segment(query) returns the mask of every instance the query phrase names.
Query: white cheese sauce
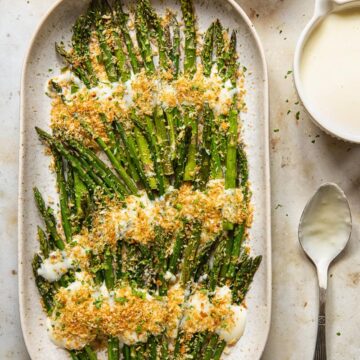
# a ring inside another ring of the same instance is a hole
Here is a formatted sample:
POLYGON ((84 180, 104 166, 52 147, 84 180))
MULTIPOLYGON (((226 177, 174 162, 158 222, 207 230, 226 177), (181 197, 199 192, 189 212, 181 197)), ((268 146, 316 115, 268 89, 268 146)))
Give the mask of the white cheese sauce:
POLYGON ((58 281, 67 271, 73 267, 72 260, 67 257, 65 251, 61 251, 57 250, 50 253, 48 258, 45 259, 38 270, 38 274, 48 281, 53 282, 58 281))
POLYGON ((235 305, 231 305, 231 309, 233 313, 232 319, 234 323, 232 327, 217 328, 216 332, 220 337, 221 339, 225 340, 228 345, 234 345, 243 335, 245 330, 246 320, 246 314, 247 310, 242 306, 235 305))
POLYGON ((360 10, 355 8, 329 14, 315 29, 311 34, 309 39, 305 45, 301 61, 301 70, 300 74, 306 98, 320 118, 326 119, 328 127, 339 133, 360 135, 360 103, 359 99, 360 89, 360 73, 359 69, 360 59, 360 10))

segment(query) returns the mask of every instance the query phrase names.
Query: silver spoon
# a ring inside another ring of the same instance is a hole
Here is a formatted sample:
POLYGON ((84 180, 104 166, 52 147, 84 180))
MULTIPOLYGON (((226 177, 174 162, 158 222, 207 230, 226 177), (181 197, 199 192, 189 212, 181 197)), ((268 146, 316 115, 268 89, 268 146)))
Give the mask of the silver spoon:
POLYGON ((344 193, 337 184, 328 183, 321 186, 307 204, 302 214, 298 232, 300 244, 307 255, 317 268, 317 272, 319 284, 319 305, 318 326, 316 346, 313 360, 326 360, 326 333, 325 329, 326 321, 325 307, 326 301, 326 294, 328 275, 328 269, 333 260, 343 251, 351 235, 352 223, 351 214, 348 201, 344 193))

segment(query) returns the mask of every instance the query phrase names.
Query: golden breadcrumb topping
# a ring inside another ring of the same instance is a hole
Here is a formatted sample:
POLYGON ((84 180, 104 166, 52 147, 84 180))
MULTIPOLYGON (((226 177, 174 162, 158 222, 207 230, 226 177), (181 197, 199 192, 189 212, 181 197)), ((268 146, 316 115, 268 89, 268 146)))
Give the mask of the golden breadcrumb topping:
POLYGON ((133 79, 131 84, 133 93, 133 100, 138 111, 140 115, 152 115, 154 107, 156 103, 156 99, 157 85, 154 77, 146 75, 145 71, 143 68, 140 73, 133 79))
MULTIPOLYGON (((226 133, 229 127, 225 116, 235 101, 240 110, 245 110, 244 95, 244 78, 239 70, 237 86, 233 86, 230 80, 225 81, 217 74, 216 65, 210 77, 204 77, 202 65, 198 65, 195 75, 190 78, 185 74, 174 80, 171 70, 161 71, 149 76, 143 69, 124 84, 113 83, 111 84, 100 76, 100 81, 97 87, 89 89, 83 86, 77 91, 73 92, 74 79, 62 78, 53 78, 57 83, 63 87, 62 97, 55 93, 51 113, 51 125, 55 133, 64 133, 79 139, 84 139, 86 144, 90 142, 89 137, 79 123, 79 118, 88 122, 101 137, 107 138, 103 125, 99 118, 99 113, 105 114, 108 120, 112 122, 116 116, 124 122, 133 109, 140 118, 146 115, 151 116, 159 103, 165 108, 172 108, 176 107, 181 110, 188 106, 192 106, 198 111, 202 111, 205 104, 209 105, 216 115, 216 119, 220 124, 220 130, 226 133)), ((94 56, 92 61, 96 71, 102 73, 98 67, 105 71, 103 67, 94 56)), ((99 52, 98 42, 94 36, 92 42, 93 51, 99 52)))
POLYGON ((130 195, 122 202, 109 202, 108 207, 101 210, 94 216, 92 230, 83 232, 80 242, 86 248, 100 252, 106 244, 115 249, 118 240, 123 239, 128 242, 134 242, 146 245, 155 241, 156 235, 155 229, 159 227, 164 230, 166 234, 173 236, 181 229, 184 219, 191 222, 197 221, 202 224, 202 231, 201 240, 205 242, 213 237, 222 230, 224 222, 228 221, 234 224, 240 224, 246 221, 250 226, 252 209, 248 204, 244 204, 242 190, 241 188, 225 190, 223 180, 213 180, 208 183, 205 191, 194 190, 190 184, 184 184, 178 190, 174 189, 170 191, 163 197, 152 201, 144 193, 142 196, 130 195))
POLYGON ((104 285, 98 287, 89 282, 79 280, 65 288, 61 288, 55 296, 56 306, 50 318, 50 334, 54 341, 64 344, 68 349, 80 349, 87 343, 91 343, 97 336, 106 335, 120 338, 125 344, 132 344, 138 342, 146 342, 149 335, 159 335, 165 330, 168 337, 175 339, 180 328, 189 337, 196 332, 213 331, 222 328, 232 329, 234 322, 229 288, 224 295, 218 290, 212 299, 206 290, 196 290, 187 300, 184 289, 179 286, 175 285, 169 289, 167 296, 159 297, 154 297, 144 290, 131 287, 127 284, 121 285, 113 291, 109 292, 104 285))

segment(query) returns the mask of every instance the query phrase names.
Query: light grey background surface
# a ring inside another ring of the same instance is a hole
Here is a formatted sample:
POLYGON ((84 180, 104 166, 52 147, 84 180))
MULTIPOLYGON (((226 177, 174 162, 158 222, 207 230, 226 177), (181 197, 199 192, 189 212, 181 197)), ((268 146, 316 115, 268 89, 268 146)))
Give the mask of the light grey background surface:
MULTIPOLYGON (((270 75, 271 133, 271 152, 273 243, 273 300, 272 323, 269 339, 263 360, 298 360, 311 359, 314 345, 317 304, 317 290, 314 270, 299 248, 297 240, 297 225, 303 207, 318 185, 326 181, 335 181, 342 187, 349 197, 353 213, 354 229, 351 241, 345 253, 331 269, 328 308, 328 341, 329 359, 360 360, 360 257, 359 234, 360 206, 360 147, 338 141, 323 133, 313 125, 298 101, 290 72, 295 44, 301 30, 310 18, 313 10, 313 0, 238 0, 254 22, 262 40, 266 53, 270 75)), ((28 358, 22 339, 18 313, 17 292, 17 197, 19 114, 19 92, 22 61, 33 31, 42 16, 55 0, 0 0, 0 165, 0 342, 0 359, 24 360, 28 358)))

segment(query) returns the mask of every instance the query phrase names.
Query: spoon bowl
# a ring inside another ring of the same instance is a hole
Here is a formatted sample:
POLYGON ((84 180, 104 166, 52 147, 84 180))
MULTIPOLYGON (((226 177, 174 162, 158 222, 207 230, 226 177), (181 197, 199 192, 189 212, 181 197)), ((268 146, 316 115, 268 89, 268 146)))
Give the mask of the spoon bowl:
MULTIPOLYGON (((326 270, 331 263, 344 249, 351 235, 352 221, 350 209, 348 201, 343 191, 338 185, 331 183, 327 183, 319 187, 319 188, 307 204, 302 214, 300 221, 298 234, 300 243, 304 251, 318 269, 322 270, 326 270)), ((326 278, 325 280, 322 275, 320 279, 322 284, 326 283, 326 278)))
POLYGON ((338 185, 331 183, 326 183, 319 188, 307 204, 301 216, 298 233, 300 243, 304 251, 316 267, 318 276, 319 286, 319 305, 318 330, 314 360, 326 360, 325 308, 327 283, 328 277, 328 269, 333 260, 344 250, 351 236, 352 224, 352 219, 348 201, 344 193, 338 185))

